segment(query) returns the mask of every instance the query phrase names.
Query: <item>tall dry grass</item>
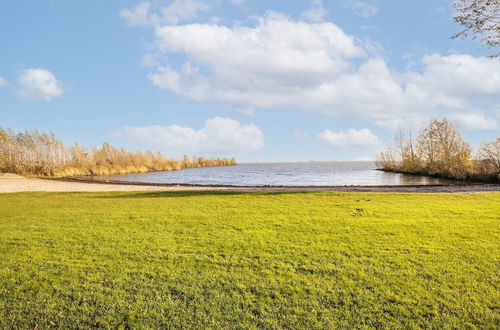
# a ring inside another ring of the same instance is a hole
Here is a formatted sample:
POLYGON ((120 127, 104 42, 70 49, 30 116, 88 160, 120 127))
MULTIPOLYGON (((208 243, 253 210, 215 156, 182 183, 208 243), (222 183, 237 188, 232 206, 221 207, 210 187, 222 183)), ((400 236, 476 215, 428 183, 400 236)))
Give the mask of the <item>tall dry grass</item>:
POLYGON ((142 152, 133 152, 120 148, 116 148, 106 143, 94 148, 84 148, 77 144, 71 147, 66 147, 63 142, 54 135, 40 132, 36 130, 16 132, 10 129, 0 129, 0 172, 14 173, 31 176, 46 176, 55 177, 136 173, 154 171, 165 171, 180 170, 184 168, 218 166, 229 166, 237 164, 235 158, 206 158, 202 157, 190 158, 186 156, 181 160, 169 159, 158 152, 154 153, 150 151, 142 152))

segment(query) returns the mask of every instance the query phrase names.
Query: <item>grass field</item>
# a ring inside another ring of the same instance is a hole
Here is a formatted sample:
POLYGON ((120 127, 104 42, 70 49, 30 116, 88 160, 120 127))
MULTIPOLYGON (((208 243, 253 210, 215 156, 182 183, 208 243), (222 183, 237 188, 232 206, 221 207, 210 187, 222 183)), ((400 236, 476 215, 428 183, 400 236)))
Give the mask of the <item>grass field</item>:
POLYGON ((296 193, 281 194, 185 192, 150 192, 146 193, 34 193, 0 194, 0 328, 56 327, 67 328, 107 327, 156 328, 257 327, 274 328, 365 327, 498 328, 500 324, 500 193, 462 195, 454 194, 296 193))

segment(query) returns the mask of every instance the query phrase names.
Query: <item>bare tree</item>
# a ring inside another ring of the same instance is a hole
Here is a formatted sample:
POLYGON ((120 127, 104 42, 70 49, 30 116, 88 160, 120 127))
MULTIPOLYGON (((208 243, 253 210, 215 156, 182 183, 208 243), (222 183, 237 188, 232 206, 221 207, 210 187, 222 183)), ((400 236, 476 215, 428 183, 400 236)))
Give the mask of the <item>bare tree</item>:
POLYGON ((459 179, 466 177, 469 170, 471 150, 470 146, 465 142, 456 128, 452 123, 445 119, 441 120, 433 119, 423 129, 417 139, 417 150, 420 155, 420 159, 424 160, 427 171, 431 174, 443 174, 446 176, 459 179))
POLYGON ((489 142, 482 143, 480 149, 478 153, 478 159, 489 162, 495 169, 497 175, 500 175, 500 136, 496 140, 489 142))
MULTIPOLYGON (((457 11, 456 17, 454 15, 454 20, 464 28, 464 29, 453 36, 453 38, 463 38, 470 37, 475 40, 479 40, 483 44, 490 48, 497 49, 500 47, 500 0, 455 0, 454 5, 457 11)), ((500 53, 494 50, 495 53, 490 56, 492 57, 498 57, 500 53)))
POLYGON ((386 150, 377 156, 377 165, 385 170, 406 173, 431 175, 455 179, 463 179, 487 182, 500 182, 500 138, 482 144, 475 160, 471 158, 472 151, 470 145, 466 143, 453 123, 445 119, 432 119, 420 130, 415 143, 410 130, 409 137, 400 130, 392 146, 388 146, 386 150))

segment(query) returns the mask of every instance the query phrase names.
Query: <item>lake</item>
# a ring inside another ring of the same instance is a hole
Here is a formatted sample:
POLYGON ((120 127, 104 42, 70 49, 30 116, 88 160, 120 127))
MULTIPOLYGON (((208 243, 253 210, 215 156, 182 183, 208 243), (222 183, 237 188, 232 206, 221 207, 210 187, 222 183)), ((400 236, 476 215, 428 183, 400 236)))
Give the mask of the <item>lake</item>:
POLYGON ((367 186, 390 185, 412 185, 447 184, 453 181, 427 177, 384 172, 376 170, 376 165, 372 162, 341 162, 337 162, 267 163, 243 163, 235 166, 219 167, 194 168, 177 171, 167 171, 120 175, 99 176, 95 179, 147 183, 182 184, 215 185, 256 186, 347 186, 354 185, 367 186))

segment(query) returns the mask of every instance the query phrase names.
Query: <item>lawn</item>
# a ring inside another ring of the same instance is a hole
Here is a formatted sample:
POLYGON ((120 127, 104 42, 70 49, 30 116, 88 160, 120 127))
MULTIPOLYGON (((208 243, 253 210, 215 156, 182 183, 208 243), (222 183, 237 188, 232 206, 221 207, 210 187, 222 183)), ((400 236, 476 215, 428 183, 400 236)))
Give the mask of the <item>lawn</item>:
POLYGON ((129 193, 32 193, 0 194, 0 328, 86 328, 90 327, 157 328, 332 328, 393 327, 416 328, 498 328, 500 324, 500 193, 472 194, 304 193, 263 194, 259 193, 160 192, 129 193))

